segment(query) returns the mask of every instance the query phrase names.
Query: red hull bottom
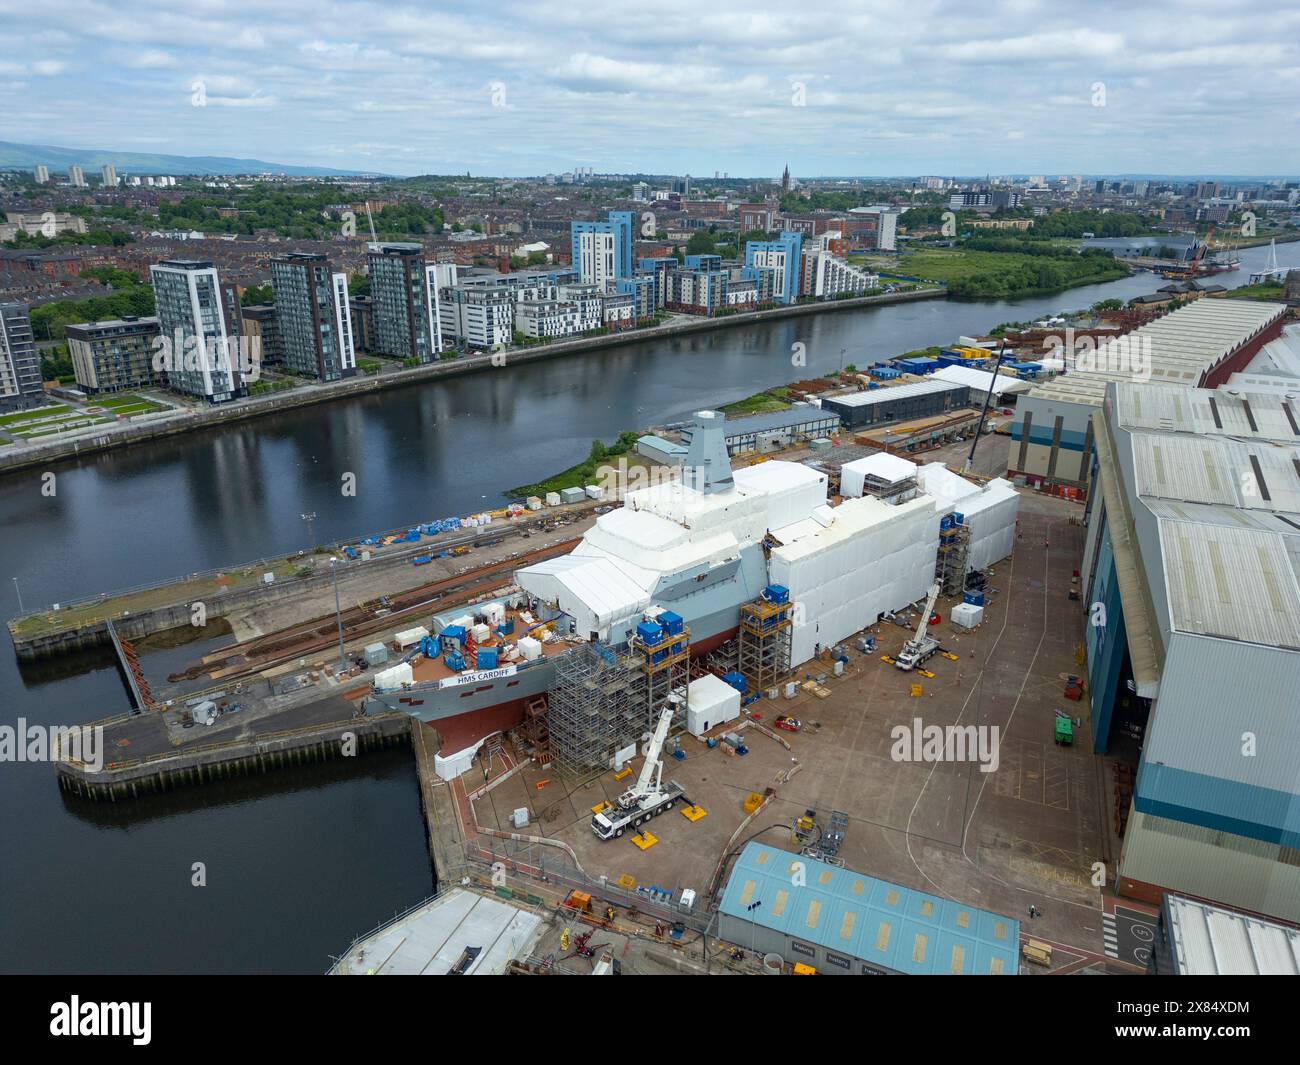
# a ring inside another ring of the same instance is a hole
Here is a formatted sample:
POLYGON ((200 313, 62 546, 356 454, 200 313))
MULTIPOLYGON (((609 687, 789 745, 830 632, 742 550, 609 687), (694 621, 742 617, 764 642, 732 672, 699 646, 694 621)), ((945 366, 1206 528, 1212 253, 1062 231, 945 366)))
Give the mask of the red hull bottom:
MULTIPOLYGON (((526 699, 516 699, 488 708, 423 723, 437 733, 440 739, 439 750, 444 756, 449 756, 471 747, 492 734, 504 732, 523 724, 526 699)), ((692 658, 697 659, 711 652, 736 635, 739 629, 732 629, 693 643, 691 647, 692 658)))

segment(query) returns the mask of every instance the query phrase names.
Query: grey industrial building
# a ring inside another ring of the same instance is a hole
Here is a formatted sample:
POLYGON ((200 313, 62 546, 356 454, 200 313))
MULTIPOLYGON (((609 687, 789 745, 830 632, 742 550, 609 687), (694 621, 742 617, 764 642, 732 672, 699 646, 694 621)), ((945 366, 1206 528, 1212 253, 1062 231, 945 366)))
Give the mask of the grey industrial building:
POLYGON ((970 386, 952 382, 931 378, 921 381, 831 397, 823 398, 822 408, 835 414, 846 428, 851 430, 900 421, 906 421, 935 416, 968 406, 970 401, 970 386))
POLYGON ((1276 975, 1300 976, 1300 930, 1169 893, 1163 897, 1150 969, 1157 975, 1230 976, 1276 975))
MULTIPOLYGON (((728 453, 733 455, 744 452, 778 450, 792 443, 797 439, 823 437, 840 428, 840 417, 810 404, 797 404, 787 410, 726 421, 725 438, 728 453)), ((691 439, 690 427, 681 430, 682 443, 689 444, 691 439)))
POLYGON ((1092 415, 1102 404, 1108 383, 1148 380, 1167 385, 1215 387, 1249 364, 1261 347, 1280 336, 1286 312, 1285 305, 1244 300, 1199 300, 1069 361, 1066 372, 1049 382, 1038 384, 1017 400, 1015 418, 1009 429, 1008 477, 1022 475, 1029 486, 1051 492, 1073 490, 1078 498, 1089 491, 1093 462, 1092 415))
POLYGON ((1155 903, 1170 891, 1300 923, 1300 715, 1300 413, 1289 390, 1112 382, 1092 417, 1095 481, 1086 516, 1088 530, 1081 572, 1090 622, 1084 632, 1095 751, 1138 763, 1131 791, 1117 791, 1112 815, 1122 839, 1117 874, 1119 893, 1155 903))

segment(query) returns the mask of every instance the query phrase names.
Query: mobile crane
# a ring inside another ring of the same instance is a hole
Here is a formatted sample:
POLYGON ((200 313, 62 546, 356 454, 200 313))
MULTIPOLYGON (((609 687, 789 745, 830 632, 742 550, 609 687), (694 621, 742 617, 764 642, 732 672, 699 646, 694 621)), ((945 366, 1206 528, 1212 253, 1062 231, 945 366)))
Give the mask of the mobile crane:
POLYGON ((927 602, 918 624, 915 636, 907 642, 895 660, 895 664, 900 670, 909 671, 923 663, 939 650, 939 640, 929 636, 927 630, 940 590, 939 583, 931 585, 927 602))
POLYGON ((591 826, 594 833, 601 839, 620 838, 628 827, 637 828, 644 822, 664 811, 672 808, 678 799, 683 797, 683 789, 673 781, 663 786, 661 753, 671 723, 674 707, 671 701, 662 711, 656 730, 647 748, 644 763, 637 781, 622 794, 615 803, 593 816, 591 826))

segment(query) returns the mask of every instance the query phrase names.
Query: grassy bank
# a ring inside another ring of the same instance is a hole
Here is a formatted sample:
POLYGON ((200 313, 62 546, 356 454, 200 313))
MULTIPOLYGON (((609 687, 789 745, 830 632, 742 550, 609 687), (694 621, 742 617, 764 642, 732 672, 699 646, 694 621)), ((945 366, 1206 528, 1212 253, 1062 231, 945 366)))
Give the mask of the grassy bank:
POLYGON ((1284 298, 1284 285, 1280 283, 1266 283, 1243 286, 1231 290, 1226 294, 1231 298, 1281 302, 1284 298))
POLYGON ((1050 294, 1074 287, 1119 279, 1128 275, 1128 268, 1107 255, 1077 255, 1068 249, 1050 248, 1058 254, 1038 254, 1008 251, 994 251, 965 248, 925 248, 905 254, 900 272, 947 283, 950 296, 970 298, 1003 298, 1050 294))
POLYGON ((608 446, 599 441, 593 441, 588 457, 585 461, 569 468, 545 480, 508 489, 503 494, 510 497, 544 496, 549 492, 557 492, 568 487, 583 487, 598 482, 597 472, 601 466, 610 465, 616 466, 621 457, 630 465, 648 465, 647 461, 633 451, 640 433, 628 431, 621 433, 615 443, 608 446))
POLYGON ((790 390, 783 387, 777 387, 718 408, 730 418, 788 410, 791 405, 787 398, 790 390))

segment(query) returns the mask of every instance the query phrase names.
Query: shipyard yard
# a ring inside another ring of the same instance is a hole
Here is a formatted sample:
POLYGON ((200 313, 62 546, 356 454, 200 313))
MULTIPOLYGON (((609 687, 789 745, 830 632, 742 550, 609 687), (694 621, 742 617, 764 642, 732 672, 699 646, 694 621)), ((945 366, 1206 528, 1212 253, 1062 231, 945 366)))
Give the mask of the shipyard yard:
MULTIPOLYGON (((796 699, 761 700, 747 707, 769 731, 742 727, 747 754, 739 756, 682 735, 683 760, 666 759, 664 770, 707 815, 693 822, 674 809, 650 823, 658 842, 643 851, 628 837, 603 842, 591 832, 592 807, 615 800, 624 786, 610 770, 574 780, 527 762, 509 774, 499 761, 484 792, 482 776, 472 772, 452 785, 468 851, 511 864, 509 854, 544 867, 554 880, 579 871, 595 882, 624 878, 680 896, 682 888, 705 894, 724 852, 755 836, 771 846, 797 851, 791 826, 810 809, 824 826, 834 810, 849 815, 839 856, 845 867, 880 879, 1020 919, 1026 933, 1056 945, 1052 968, 1105 967, 1101 892, 1089 884, 1093 863, 1110 859, 1101 779, 1087 742, 1086 718, 1069 748, 1053 744, 1054 711, 1062 706, 1065 677, 1076 670, 1083 613, 1068 609, 1067 596, 1082 539, 1076 508, 1061 500, 1031 497, 1022 500, 1021 531, 1013 558, 996 567, 994 599, 980 628, 962 635, 938 625, 944 647, 958 656, 930 660, 934 679, 918 678, 924 692, 911 695, 912 679, 880 659, 897 651, 909 634, 897 625, 881 624, 876 654, 852 653, 845 675, 825 679, 826 698, 801 691, 796 699), (1001 763, 993 773, 980 773, 978 763, 909 763, 892 760, 890 728, 919 717, 929 724, 996 725, 1002 730, 1001 763), (511 834, 515 810, 527 809, 530 832, 571 847, 580 871, 562 850, 536 846, 521 850, 476 828, 511 834), (749 794, 770 790, 771 799, 735 839, 749 794), (796 716, 803 725, 798 734, 769 729, 777 714, 796 716), (466 787, 480 794, 470 803, 466 787)), ((829 672, 829 664, 804 663, 795 675, 829 672)), ((449 846, 444 859, 454 865, 458 847, 449 846)))
MULTIPOLYGON (((540 757, 528 721, 456 755, 445 726, 425 727, 402 710, 419 695, 375 701, 395 660, 421 662, 420 653, 394 656, 413 624, 452 634, 447 621, 466 607, 518 593, 511 576, 543 571, 597 527, 596 500, 540 515, 525 512, 487 527, 469 553, 409 564, 419 547, 393 543, 378 558, 344 567, 340 601, 347 669, 341 672, 332 583, 320 579, 228 611, 222 620, 230 636, 197 644, 188 670, 165 677, 137 669, 148 710, 106 721, 107 767, 100 773, 64 760, 59 783, 73 794, 117 802, 152 792, 285 767, 404 742, 414 749, 431 854, 441 889, 487 890, 534 911, 533 934, 506 953, 529 971, 582 971, 596 959, 561 951, 574 917, 568 892, 584 888, 602 913, 600 940, 627 971, 757 971, 763 951, 746 951, 707 923, 743 847, 751 841, 792 853, 835 832, 837 846, 817 853, 838 867, 908 892, 1005 918, 1052 954, 1036 971, 1133 970, 1105 953, 1102 892, 1090 883, 1094 862, 1113 863, 1118 844, 1107 832, 1104 771, 1089 753, 1087 712, 1062 697, 1067 678, 1078 671, 1084 612, 1070 597, 1083 539, 1077 504, 1021 490, 1014 535, 1004 516, 994 552, 1014 551, 985 570, 982 618, 973 629, 957 628, 949 615, 964 600, 958 583, 936 599, 940 621, 927 627, 942 649, 911 674, 891 664, 913 635, 920 608, 914 605, 864 631, 876 641, 868 652, 846 637, 842 665, 808 636, 775 697, 748 700, 741 715, 699 737, 674 727, 663 755, 663 777, 683 790, 681 803, 646 822, 648 834, 600 840, 592 830, 593 813, 615 802, 645 761, 638 752, 619 773, 540 757), (973 748, 969 760, 900 761, 891 729, 916 726, 978 730, 995 736, 995 769, 983 773, 973 748), (1063 706, 1075 717, 1075 746, 1057 746, 1052 733, 1063 706), (378 644, 387 648, 378 662, 366 661, 378 644)), ((818 490, 803 462, 836 474, 878 452, 845 436, 829 454, 799 441, 769 461, 736 460, 737 485, 774 484, 779 492, 818 490)), ((927 491, 943 493, 968 456, 971 442, 961 438, 919 456, 927 491)), ((992 435, 976 453, 976 486, 1005 471, 1005 447, 992 435)), ((449 900, 403 920, 439 923, 465 901, 449 900)), ((1016 971, 1019 945, 1013 942, 988 969, 952 971, 1016 971)), ((691 689, 717 665, 711 653, 690 667, 691 689)), ((932 549, 913 581, 923 588, 935 566, 932 549)), ((552 690, 551 728, 562 730, 552 690)), ((416 964, 405 955, 386 971, 416 964)))
MULTIPOLYGON (((333 546, 329 566, 257 588, 255 564, 219 603, 217 630, 178 639, 185 604, 165 602, 136 615, 108 596, 60 631, 57 616, 40 617, 45 642, 107 638, 125 677, 135 711, 103 722, 104 765, 58 743, 57 779, 74 799, 123 804, 155 793, 403 745, 412 751, 436 892, 336 956, 331 973, 456 973, 1137 974, 1153 967, 1160 916, 1149 886, 1119 874, 1146 714, 1123 660, 1103 676, 1090 668, 1107 644, 1106 603, 1089 603, 1093 567, 1131 565, 1122 536, 1100 554, 1070 472, 1084 460, 1072 439, 1027 435, 1035 406, 1059 381, 1032 392, 1017 409, 977 410, 964 382, 879 389, 862 379, 822 399, 848 411, 833 415, 811 401, 747 423, 707 409, 636 443, 663 457, 617 481, 544 491, 491 512, 433 521, 333 546)), ((1277 327, 1275 310, 1196 308, 1171 328, 1197 333, 1197 320, 1277 327)), ((1113 445, 1094 442, 1103 465, 1113 445)))

